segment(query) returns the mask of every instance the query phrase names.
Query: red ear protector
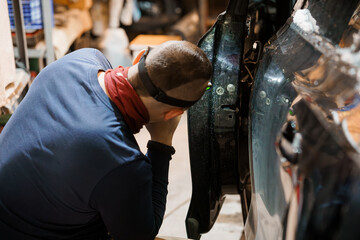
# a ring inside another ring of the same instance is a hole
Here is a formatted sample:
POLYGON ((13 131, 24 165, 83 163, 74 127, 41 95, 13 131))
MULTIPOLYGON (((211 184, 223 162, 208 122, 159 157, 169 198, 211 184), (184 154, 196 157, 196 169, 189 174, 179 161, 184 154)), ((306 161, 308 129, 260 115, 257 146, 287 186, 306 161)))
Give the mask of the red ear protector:
POLYGON ((187 108, 191 106, 197 102, 198 101, 189 101, 177 99, 169 96, 163 91, 159 88, 155 86, 148 75, 145 62, 146 62, 146 58, 151 49, 150 47, 141 55, 139 54, 134 61, 135 62, 139 56, 139 58, 140 58, 138 66, 139 75, 141 80, 143 84, 150 96, 151 96, 158 101, 166 104, 174 106, 183 108, 187 108))

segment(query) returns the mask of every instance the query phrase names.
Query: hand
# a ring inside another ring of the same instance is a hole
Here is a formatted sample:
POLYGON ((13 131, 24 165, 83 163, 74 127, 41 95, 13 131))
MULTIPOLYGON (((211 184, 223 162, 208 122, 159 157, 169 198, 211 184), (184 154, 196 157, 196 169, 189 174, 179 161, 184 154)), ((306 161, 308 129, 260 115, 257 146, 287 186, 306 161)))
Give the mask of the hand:
POLYGON ((172 141, 173 135, 179 123, 181 116, 180 114, 179 116, 178 116, 166 121, 150 123, 145 126, 150 134, 151 138, 152 141, 156 141, 167 145, 172 146, 172 141))

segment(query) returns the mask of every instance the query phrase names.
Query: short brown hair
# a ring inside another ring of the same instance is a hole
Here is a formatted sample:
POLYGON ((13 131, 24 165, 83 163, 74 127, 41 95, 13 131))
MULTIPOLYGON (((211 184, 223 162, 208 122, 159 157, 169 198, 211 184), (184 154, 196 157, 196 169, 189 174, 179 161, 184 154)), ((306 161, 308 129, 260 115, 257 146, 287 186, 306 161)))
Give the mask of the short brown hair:
MULTIPOLYGON (((212 72, 211 64, 205 53, 197 46, 187 41, 169 41, 151 50, 146 59, 146 68, 150 78, 155 86, 156 86, 165 92, 190 82, 201 79, 205 81, 210 80, 212 72)), ((143 96, 149 96, 149 95, 138 77, 136 80, 131 83, 138 93, 143 96)))

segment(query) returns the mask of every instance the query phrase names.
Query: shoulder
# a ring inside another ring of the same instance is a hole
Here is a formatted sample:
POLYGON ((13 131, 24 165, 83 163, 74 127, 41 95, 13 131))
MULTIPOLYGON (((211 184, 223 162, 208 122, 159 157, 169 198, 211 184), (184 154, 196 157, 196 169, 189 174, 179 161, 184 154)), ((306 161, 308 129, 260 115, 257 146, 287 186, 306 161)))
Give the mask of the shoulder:
POLYGON ((62 58, 58 60, 59 63, 80 64, 87 64, 96 65, 102 68, 108 69, 112 67, 110 63, 104 55, 103 53, 98 50, 94 48, 83 48, 69 53, 62 58))
POLYGON ((68 57, 83 56, 90 56, 105 57, 100 51, 94 48, 83 48, 76 50, 65 55, 64 57, 68 57))

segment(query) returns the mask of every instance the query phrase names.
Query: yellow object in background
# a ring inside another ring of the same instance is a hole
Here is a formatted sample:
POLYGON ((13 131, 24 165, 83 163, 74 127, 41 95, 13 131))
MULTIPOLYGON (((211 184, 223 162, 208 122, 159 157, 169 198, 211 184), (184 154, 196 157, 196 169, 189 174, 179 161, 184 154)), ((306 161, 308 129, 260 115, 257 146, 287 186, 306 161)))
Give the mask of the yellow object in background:
POLYGON ((175 237, 156 237, 155 240, 192 240, 190 239, 181 238, 175 237))
POLYGON ((130 45, 134 46, 142 46, 140 47, 145 48, 148 46, 159 45, 167 41, 174 40, 182 40, 181 36, 173 35, 149 35, 141 34, 137 36, 130 42, 130 45))
POLYGON ((92 7, 93 1, 91 0, 54 0, 55 5, 56 4, 68 6, 70 8, 86 9, 90 9, 92 7))
POLYGON ((130 42, 129 48, 132 53, 132 59, 134 60, 135 58, 139 53, 141 51, 149 46, 154 47, 163 43, 167 41, 174 40, 182 40, 182 37, 177 35, 149 35, 141 34, 137 36, 130 42))

